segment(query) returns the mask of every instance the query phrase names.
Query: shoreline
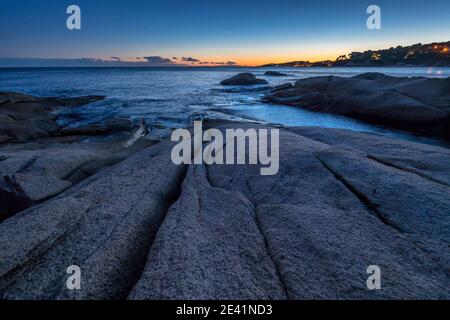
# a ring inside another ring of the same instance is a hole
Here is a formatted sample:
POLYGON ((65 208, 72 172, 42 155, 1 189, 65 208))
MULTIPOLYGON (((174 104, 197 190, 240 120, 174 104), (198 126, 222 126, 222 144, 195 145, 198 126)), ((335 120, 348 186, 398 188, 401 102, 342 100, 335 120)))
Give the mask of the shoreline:
MULTIPOLYGON (((101 98, 97 96, 70 98, 40 98, 11 93, 0 95, 0 134, 3 138, 0 150, 0 299, 66 300, 107 299, 149 300, 200 299, 206 300, 245 299, 297 300, 302 299, 448 299, 450 295, 450 255, 448 249, 450 230, 450 161, 450 149, 388 137, 379 134, 318 127, 291 127, 203 118, 204 129, 215 129, 224 135, 230 129, 279 130, 279 167, 275 176, 261 176, 262 165, 175 164, 171 155, 175 144, 170 138, 171 128, 148 129, 144 121, 133 123, 125 119, 115 118, 83 127, 62 127, 55 124, 54 108, 76 108, 101 98), (82 290, 66 290, 64 284, 65 269, 74 264, 82 270, 82 290), (375 264, 383 271, 383 291, 366 290, 366 270, 375 264)), ((257 77, 246 75, 243 79, 238 76, 231 81, 262 82, 257 77)), ((223 144, 224 151, 235 144, 227 140, 223 144)), ((249 145, 245 145, 245 154, 250 155, 249 145)), ((201 141, 202 151, 209 142, 201 141)))

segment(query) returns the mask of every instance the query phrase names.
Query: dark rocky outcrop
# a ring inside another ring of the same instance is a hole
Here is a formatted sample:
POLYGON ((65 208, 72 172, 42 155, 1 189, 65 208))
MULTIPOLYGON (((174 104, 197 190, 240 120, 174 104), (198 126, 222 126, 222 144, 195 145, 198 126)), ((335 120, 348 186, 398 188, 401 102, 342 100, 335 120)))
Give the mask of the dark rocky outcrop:
MULTIPOLYGON (((332 129, 302 127, 298 128, 280 128, 280 172, 275 176, 260 176, 260 165, 199 165, 186 167, 173 165, 170 156, 173 143, 163 141, 95 174, 60 194, 0 223, 0 297, 8 299, 278 299, 450 299, 450 222, 449 149, 398 140, 379 135, 332 129), (82 269, 82 290, 66 290, 66 267, 77 264, 82 269), (367 267, 378 264, 382 271, 382 290, 371 291, 366 288, 367 267)), ((271 128, 260 125, 211 121, 207 125, 223 131, 230 128, 271 128)))
POLYGON ((268 84, 267 80, 255 78, 257 77, 251 73, 241 73, 231 78, 225 80, 220 83, 220 84, 225 86, 232 85, 253 85, 264 84, 268 84))
POLYGON ((0 125, 0 131, 5 138, 0 146, 0 221, 5 219, 33 205, 37 204, 55 196, 103 168, 114 164, 123 160, 132 154, 155 143, 150 139, 143 138, 147 133, 147 127, 143 121, 136 125, 125 119, 112 119, 99 124, 95 123, 85 127, 69 128, 62 128, 54 122, 55 115, 51 112, 60 107, 75 107, 103 98, 95 96, 70 98, 40 98, 14 93, 1 93, 0 98, 0 118, 4 118, 0 125))
POLYGON ((379 73, 366 73, 350 78, 331 76, 310 78, 297 81, 293 88, 278 91, 267 95, 265 99, 269 102, 301 107, 316 111, 333 113, 360 118, 374 122, 401 124, 413 126, 417 129, 428 126, 450 124, 450 78, 444 79, 434 79, 418 77, 412 78, 403 78, 387 76, 379 73))
POLYGON ((105 97, 99 96, 90 96, 70 98, 63 97, 59 98, 52 97, 48 98, 39 98, 18 93, 0 93, 0 143, 7 142, 25 142, 40 138, 51 136, 58 133, 60 128, 55 121, 55 115, 51 112, 61 107, 67 108, 70 107, 77 107, 103 99, 105 97))
POLYGON ((276 71, 268 71, 264 73, 266 74, 264 75, 269 76, 287 76, 287 74, 276 71))
MULTIPOLYGON (((97 139, 86 135, 86 131, 82 130, 76 131, 85 134, 41 139, 32 142, 21 144, 7 144, 0 147, 0 154, 3 159, 0 163, 0 221, 20 211, 54 196, 69 188, 93 174, 102 168, 112 165, 125 159, 134 153, 157 142, 145 137, 146 131, 145 123, 133 127, 130 123, 126 131, 116 133, 113 129, 104 131, 110 133, 97 139)), ((95 132, 95 136, 99 133, 95 132)))

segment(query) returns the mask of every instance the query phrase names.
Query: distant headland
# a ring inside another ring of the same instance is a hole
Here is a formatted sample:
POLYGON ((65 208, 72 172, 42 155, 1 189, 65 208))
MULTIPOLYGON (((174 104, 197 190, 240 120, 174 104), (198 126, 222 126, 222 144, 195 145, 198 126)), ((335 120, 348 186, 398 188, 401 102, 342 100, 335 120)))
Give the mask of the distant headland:
POLYGON ((370 50, 362 52, 353 52, 346 55, 339 56, 335 61, 329 60, 315 62, 305 61, 294 61, 282 63, 274 63, 262 65, 261 67, 351 67, 366 67, 389 66, 425 66, 450 67, 450 41, 445 42, 438 42, 427 44, 420 43, 409 46, 402 46, 392 47, 388 49, 376 50, 370 50))

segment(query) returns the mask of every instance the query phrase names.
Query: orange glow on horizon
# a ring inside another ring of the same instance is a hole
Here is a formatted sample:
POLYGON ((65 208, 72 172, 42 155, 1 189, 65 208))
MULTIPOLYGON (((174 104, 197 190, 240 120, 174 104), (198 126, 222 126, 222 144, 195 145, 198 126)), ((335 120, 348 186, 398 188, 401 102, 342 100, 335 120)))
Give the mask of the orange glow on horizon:
POLYGON ((253 46, 238 49, 228 48, 198 48, 193 51, 184 51, 175 53, 170 50, 149 53, 150 50, 131 52, 128 53, 128 57, 123 57, 123 61, 143 62, 142 58, 139 60, 133 57, 158 56, 171 59, 173 63, 181 65, 194 66, 220 66, 227 65, 227 62, 235 62, 237 65, 253 67, 268 64, 272 64, 285 63, 295 61, 304 61, 315 62, 328 60, 335 61, 339 56, 347 54, 354 49, 360 49, 347 46, 338 46, 326 44, 328 45, 324 47, 293 48, 289 45, 283 46, 275 46, 268 48, 253 46), (181 61, 181 57, 194 57, 199 62, 185 62, 181 61), (179 59, 170 58, 175 57, 179 59))
POLYGON ((279 56, 281 55, 255 55, 228 57, 222 57, 204 58, 200 60, 207 61, 233 61, 242 66, 258 66, 268 64, 273 64, 290 62, 295 61, 304 61, 315 62, 329 60, 335 61, 340 54, 334 54, 325 53, 317 55, 308 55, 302 54, 294 55, 294 54, 279 56))
MULTIPOLYGON (((317 55, 310 57, 304 55, 298 54, 300 55, 287 55, 283 56, 269 55, 261 56, 263 55, 250 56, 252 55, 229 57, 217 57, 219 56, 211 57, 199 57, 198 59, 203 62, 210 62, 208 63, 191 63, 183 62, 179 60, 171 60, 176 64, 191 66, 221 66, 226 65, 226 62, 231 61, 235 62, 238 66, 247 66, 252 67, 259 66, 267 64, 280 64, 295 61, 304 61, 315 62, 329 60, 335 61, 339 54, 334 55, 330 54, 317 55), (214 63, 216 62, 222 62, 220 63, 214 63)), ((120 61, 129 62, 143 62, 143 59, 131 58, 124 58, 120 61)), ((104 60, 111 60, 105 57, 104 60)))

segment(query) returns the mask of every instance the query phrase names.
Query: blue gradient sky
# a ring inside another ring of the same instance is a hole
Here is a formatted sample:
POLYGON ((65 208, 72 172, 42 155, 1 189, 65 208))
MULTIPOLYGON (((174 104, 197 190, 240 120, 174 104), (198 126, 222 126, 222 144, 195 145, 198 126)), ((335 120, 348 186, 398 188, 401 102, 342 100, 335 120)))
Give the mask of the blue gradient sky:
POLYGON ((255 65, 263 63, 305 59, 316 60, 331 58, 356 50, 377 49, 420 42, 450 41, 450 0, 373 1, 355 0, 296 1, 286 0, 271 1, 265 0, 207 0, 203 1, 175 0, 126 0, 0 0, 0 57, 33 58, 77 58, 86 57, 107 59, 114 55, 126 60, 144 56, 181 57, 194 57, 203 61, 235 61, 241 64, 255 65), (383 30, 369 31, 366 27, 366 8, 371 4, 378 4, 382 10, 383 30), (80 5, 82 12, 82 31, 70 31, 66 29, 66 7, 71 4, 80 5))

